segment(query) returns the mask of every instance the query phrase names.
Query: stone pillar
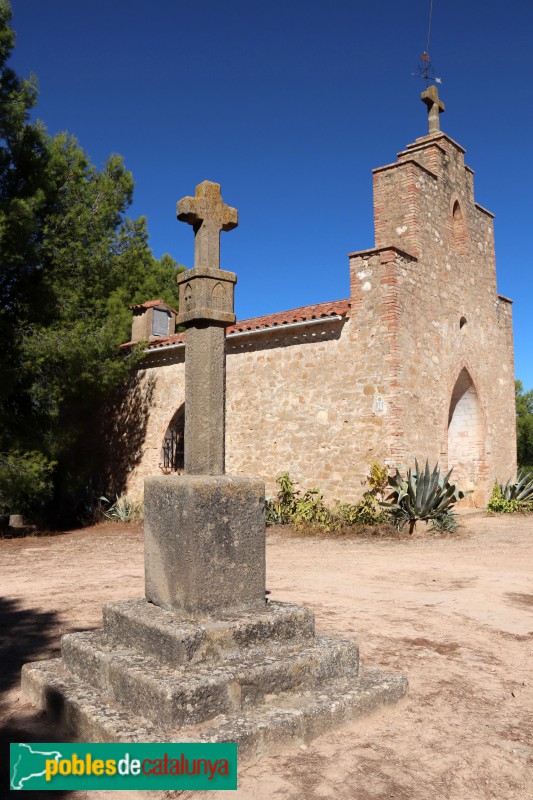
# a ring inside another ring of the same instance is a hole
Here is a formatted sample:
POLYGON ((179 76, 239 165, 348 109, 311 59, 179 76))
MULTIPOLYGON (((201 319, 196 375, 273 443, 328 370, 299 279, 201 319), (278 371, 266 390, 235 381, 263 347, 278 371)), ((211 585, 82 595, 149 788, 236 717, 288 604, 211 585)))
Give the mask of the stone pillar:
POLYGON ((187 329, 185 373, 185 408, 194 406, 195 414, 185 414, 185 473, 193 475, 222 475, 225 470, 225 416, 224 412, 225 400, 225 331, 223 326, 205 326, 198 324, 187 329))
POLYGON ((178 203, 178 219, 192 224, 195 235, 195 267, 179 276, 180 308, 176 323, 186 326, 185 385, 185 475, 159 476, 145 480, 145 583, 147 600, 165 609, 194 617, 265 606, 265 554, 264 483, 254 478, 225 476, 225 327, 234 322, 233 299, 236 275, 220 269, 219 240, 221 230, 230 230, 237 226, 237 211, 221 203, 220 185, 205 181, 197 187, 195 197, 186 197, 178 203))
POLYGON ((219 269, 195 268, 177 276, 180 287, 180 309, 176 324, 186 325, 187 331, 185 361, 185 473, 190 474, 215 475, 225 473, 225 392, 226 380, 225 327, 235 321, 233 306, 234 285, 237 279, 234 273, 219 269))

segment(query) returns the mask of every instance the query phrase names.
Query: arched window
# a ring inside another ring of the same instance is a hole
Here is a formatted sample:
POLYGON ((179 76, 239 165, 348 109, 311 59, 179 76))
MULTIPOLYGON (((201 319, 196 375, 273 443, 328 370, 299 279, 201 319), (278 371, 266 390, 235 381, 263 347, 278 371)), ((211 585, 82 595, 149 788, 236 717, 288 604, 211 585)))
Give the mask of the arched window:
POLYGON ((463 213, 460 202, 456 199, 453 205, 452 212, 452 222, 453 242, 456 249, 459 253, 464 253, 466 248, 466 228, 463 213))
POLYGON ((473 490, 479 482, 481 469, 485 459, 482 412, 477 392, 471 377, 467 369, 463 368, 458 377, 453 390, 449 409, 448 422, 448 468, 454 468, 453 478, 459 485, 462 490, 473 490))
POLYGON ((165 473, 176 472, 181 472, 184 468, 184 436, 185 414, 185 405, 182 404, 173 417, 165 435, 162 448, 162 460, 161 467, 165 473))
POLYGON ((462 210, 460 204, 458 200, 455 200, 453 207, 452 215, 453 217, 454 223, 458 222, 462 222, 463 218, 462 210))

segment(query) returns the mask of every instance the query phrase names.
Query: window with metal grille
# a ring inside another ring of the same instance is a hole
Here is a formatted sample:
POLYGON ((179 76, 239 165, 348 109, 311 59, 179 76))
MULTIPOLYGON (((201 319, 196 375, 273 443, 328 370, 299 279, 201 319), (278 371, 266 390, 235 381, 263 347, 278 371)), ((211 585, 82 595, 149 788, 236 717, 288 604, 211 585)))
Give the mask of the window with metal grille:
POLYGON ((184 438, 183 431, 179 431, 171 430, 164 439, 163 448, 163 466, 165 470, 169 470, 175 472, 183 470, 184 466, 184 438))
POLYGON ((165 435, 163 442, 161 456, 161 466, 165 473, 172 472, 181 472, 184 468, 184 436, 185 414, 185 406, 183 403, 175 413, 165 435))

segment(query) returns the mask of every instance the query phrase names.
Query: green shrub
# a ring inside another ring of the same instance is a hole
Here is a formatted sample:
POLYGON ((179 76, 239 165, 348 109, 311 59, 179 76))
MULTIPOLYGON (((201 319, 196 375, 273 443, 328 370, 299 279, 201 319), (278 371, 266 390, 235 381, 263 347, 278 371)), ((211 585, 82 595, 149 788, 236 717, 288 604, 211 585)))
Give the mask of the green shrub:
POLYGON ((296 488, 296 483, 291 480, 288 472, 285 472, 275 480, 280 488, 275 499, 267 498, 265 503, 266 517, 266 524, 284 524, 292 522, 297 500, 300 493, 296 488))
POLYGON ((370 492, 366 492, 359 503, 355 504, 337 504, 333 507, 332 512, 340 521, 342 525, 350 526, 357 525, 369 525, 369 526, 382 524, 387 521, 387 516, 380 507, 378 503, 370 492))
POLYGON ((494 498, 494 503, 492 507, 486 509, 491 513, 509 513, 513 511, 533 511, 533 475, 528 468, 520 468, 518 472, 516 479, 510 478, 506 484, 496 484, 494 488, 498 487, 500 495, 494 496, 494 491, 489 505, 490 507, 494 498), (496 506, 501 505, 501 499, 507 501, 508 505, 496 511, 496 506))
POLYGON ((371 466, 369 475, 367 477, 367 481, 370 487, 370 494, 379 500, 383 500, 386 491, 388 486, 388 478, 389 476, 388 467, 384 465, 380 465, 379 462, 373 462, 371 466))
POLYGON ((430 530, 436 532, 455 532, 458 526, 455 512, 452 509, 444 512, 440 515, 432 519, 431 522, 430 530))
POLYGON ((35 451, 14 451, 7 453, 0 453, 0 514, 11 514, 15 513, 34 518, 39 516, 40 512, 52 494, 52 480, 56 463, 47 459, 42 453, 35 451))
POLYGON ((346 528, 363 525, 372 526, 386 522, 386 517, 372 493, 373 489, 365 494, 358 504, 336 503, 330 508, 325 504, 321 492, 315 488, 306 491, 302 497, 296 482, 291 479, 288 471, 276 479, 279 489, 276 499, 267 498, 265 505, 267 525, 278 524, 292 524, 298 528, 318 532, 338 532, 346 528))
POLYGON ((332 524, 331 512, 324 503, 322 494, 317 488, 306 491, 303 497, 297 499, 293 516, 293 523, 297 526, 309 524, 327 528, 332 524))
POLYGON ((523 509, 519 501, 515 498, 510 499, 505 497, 499 484, 495 484, 493 490, 491 498, 487 506, 487 511, 489 514, 508 513, 515 513, 521 511, 523 509))
POLYGON ((443 478, 437 464, 431 472, 427 460, 424 472, 420 472, 417 461, 415 461, 415 470, 409 470, 404 480, 397 469, 395 475, 389 477, 387 468, 376 462, 372 464, 367 480, 370 488, 359 502, 354 504, 336 502, 331 508, 325 504, 321 492, 317 489, 310 489, 302 495, 287 471, 277 478, 279 489, 276 498, 267 498, 265 504, 267 525, 278 524, 291 524, 310 533, 332 533, 358 527, 376 527, 392 523, 399 532, 408 522, 410 534, 414 529, 417 521, 421 520, 431 524, 430 531, 455 531, 457 527, 456 516, 452 509, 454 503, 466 495, 449 481, 451 470, 443 478), (387 487, 394 490, 383 500, 387 487))
POLYGON ((274 525, 283 524, 284 520, 278 505, 273 499, 267 497, 265 501, 265 520, 267 526, 274 525))
POLYGON ((309 489, 302 497, 300 490, 296 488, 297 483, 290 478, 289 473, 285 472, 277 478, 276 483, 280 486, 276 499, 266 499, 266 518, 267 524, 293 524, 299 526, 307 524, 318 525, 328 524, 330 513, 323 501, 322 495, 318 489, 309 489))

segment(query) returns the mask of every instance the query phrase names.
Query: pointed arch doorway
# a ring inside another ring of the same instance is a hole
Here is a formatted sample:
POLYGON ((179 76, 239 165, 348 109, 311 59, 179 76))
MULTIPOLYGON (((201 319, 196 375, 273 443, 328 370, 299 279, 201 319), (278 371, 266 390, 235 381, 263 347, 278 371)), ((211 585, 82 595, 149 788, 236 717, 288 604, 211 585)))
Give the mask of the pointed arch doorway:
POLYGON ((164 437, 162 448, 162 460, 161 465, 164 472, 181 472, 184 468, 184 439, 185 417, 185 404, 182 404, 175 413, 168 427, 164 437))
POLYGON ((467 369, 463 368, 460 373, 453 388, 448 415, 448 468, 454 470, 452 477, 463 491, 473 491, 476 495, 482 488, 485 460, 484 431, 483 416, 481 406, 475 385, 467 369))

